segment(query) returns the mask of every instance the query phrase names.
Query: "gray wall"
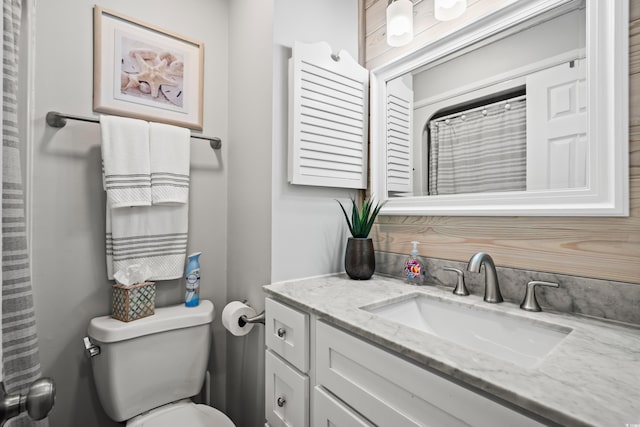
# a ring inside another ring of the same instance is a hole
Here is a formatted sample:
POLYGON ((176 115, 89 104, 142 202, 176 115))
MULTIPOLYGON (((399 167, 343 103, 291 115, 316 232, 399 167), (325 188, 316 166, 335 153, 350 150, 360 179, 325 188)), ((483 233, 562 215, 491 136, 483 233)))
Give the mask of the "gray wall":
MULTIPOLYGON (((106 417, 97 399, 88 361, 84 356, 82 342, 90 318, 110 313, 111 284, 106 277, 104 241, 105 197, 101 187, 99 125, 71 122, 64 129, 56 130, 45 127, 44 116, 49 109, 88 117, 92 115, 93 3, 79 0, 37 1, 35 41, 35 72, 32 157, 31 194, 33 283, 41 348, 43 374, 55 378, 57 385, 56 406, 51 416, 52 427, 117 425, 106 417)), ((202 297, 213 300, 217 311, 214 327, 214 343, 210 361, 214 382, 212 393, 215 406, 225 408, 226 340, 218 316, 227 300, 226 284, 227 188, 227 114, 228 2, 224 0, 187 0, 159 3, 152 0, 102 0, 100 5, 158 26, 203 41, 205 45, 204 134, 221 136, 224 143, 223 149, 215 154, 205 142, 194 140, 192 146, 189 251, 202 251, 202 297)), ((182 302, 183 286, 180 280, 158 283, 158 306, 182 302)))
POLYGON ((355 196, 355 190, 309 186, 289 185, 287 180, 288 124, 288 61, 291 56, 291 49, 295 41, 310 43, 321 41, 328 42, 335 53, 345 49, 357 62, 358 58, 358 0, 275 0, 273 57, 274 61, 273 125, 272 228, 272 281, 278 281, 344 271, 344 248, 346 243, 347 229, 339 207, 335 200, 339 198, 346 207, 349 203, 349 196, 355 196))
MULTIPOLYGON (((261 286, 270 282, 271 248, 271 195, 272 75, 273 71, 272 48, 272 25, 273 1, 232 0, 229 4, 229 150, 228 177, 228 296, 230 300, 247 300, 258 312, 264 308, 264 297, 261 286)), ((237 337, 227 334, 227 404, 228 414, 239 427, 264 425, 264 329, 259 327, 243 337, 237 337)))
MULTIPOLYGON (((293 186, 287 183, 287 62, 294 39, 306 42, 328 41, 336 51, 345 49, 358 58, 358 0, 276 0, 257 2, 246 0, 233 0, 230 4, 230 58, 229 139, 228 260, 228 299, 246 299, 259 311, 264 307, 264 295, 260 287, 273 281, 342 271, 345 236, 344 221, 334 199, 347 200, 354 191, 316 187, 293 186)), ((261 426, 264 421, 264 330, 260 328, 243 337, 228 336, 227 346, 228 374, 227 401, 228 413, 239 427, 261 426)))

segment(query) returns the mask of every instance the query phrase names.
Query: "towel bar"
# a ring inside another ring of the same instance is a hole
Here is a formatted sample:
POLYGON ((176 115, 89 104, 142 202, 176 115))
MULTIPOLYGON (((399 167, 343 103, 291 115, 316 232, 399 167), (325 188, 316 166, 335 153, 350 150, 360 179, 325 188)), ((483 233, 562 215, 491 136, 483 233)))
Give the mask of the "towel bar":
MULTIPOLYGON (((67 119, 86 122, 95 123, 99 123, 99 119, 95 118, 84 117, 65 114, 62 114, 58 112, 50 111, 46 115, 46 123, 50 126, 56 128, 61 128, 65 126, 67 122, 67 119)), ((208 140, 212 149, 220 149, 222 145, 222 140, 218 137, 210 137, 192 134, 190 138, 208 140)))

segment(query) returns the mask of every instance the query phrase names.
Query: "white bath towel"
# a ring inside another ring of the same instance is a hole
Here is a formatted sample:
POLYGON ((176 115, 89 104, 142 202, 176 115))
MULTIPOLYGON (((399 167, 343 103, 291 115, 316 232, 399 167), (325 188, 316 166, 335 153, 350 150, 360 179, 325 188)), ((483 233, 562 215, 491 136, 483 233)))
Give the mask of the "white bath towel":
POLYGON ((112 279, 115 272, 122 270, 133 264, 148 265, 153 273, 149 280, 167 280, 182 277, 184 270, 188 233, 188 204, 170 205, 158 205, 142 207, 118 208, 111 208, 107 203, 106 224, 106 246, 108 279, 112 279))
POLYGON ((176 126, 150 122, 149 127, 149 139, 151 182, 151 196, 153 204, 171 204, 188 202, 189 188, 190 146, 190 130, 176 126))
POLYGON ((151 204, 150 154, 149 149, 149 125, 147 121, 113 116, 100 116, 102 143, 102 154, 104 173, 104 184, 107 195, 108 204, 113 208, 117 208, 129 206, 147 206, 151 204))

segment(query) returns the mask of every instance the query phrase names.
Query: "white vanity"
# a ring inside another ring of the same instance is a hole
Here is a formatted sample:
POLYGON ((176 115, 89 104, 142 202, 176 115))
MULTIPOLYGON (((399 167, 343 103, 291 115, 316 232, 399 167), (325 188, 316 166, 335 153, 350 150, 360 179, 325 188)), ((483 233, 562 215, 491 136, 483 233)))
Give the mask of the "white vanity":
POLYGON ((640 384, 636 378, 640 368, 640 329, 602 321, 555 313, 527 313, 510 303, 488 304, 476 296, 460 297, 451 294, 449 289, 411 286, 395 279, 374 276, 370 281, 354 281, 341 274, 266 285, 266 403, 267 421, 270 426, 430 426, 632 425, 640 422, 640 384), (464 322, 474 322, 474 316, 480 316, 478 323, 512 335, 511 339, 488 347, 461 344, 453 335, 456 327, 465 328, 464 322), (437 304, 427 307, 432 311, 451 308, 453 329, 426 330, 412 323, 410 304, 424 300, 437 304), (504 352, 490 347, 494 345, 504 346, 504 352), (509 353, 523 353, 513 358, 509 353))

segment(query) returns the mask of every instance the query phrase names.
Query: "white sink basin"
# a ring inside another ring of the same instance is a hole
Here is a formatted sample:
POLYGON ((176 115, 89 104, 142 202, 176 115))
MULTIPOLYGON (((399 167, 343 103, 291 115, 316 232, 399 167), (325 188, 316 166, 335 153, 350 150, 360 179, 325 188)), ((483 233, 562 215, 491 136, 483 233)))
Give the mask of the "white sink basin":
POLYGON ((455 302, 419 294, 415 294, 405 299, 372 304, 361 309, 409 327, 420 330, 494 357, 527 368, 535 366, 573 330, 569 328, 513 315, 495 310, 455 302))

